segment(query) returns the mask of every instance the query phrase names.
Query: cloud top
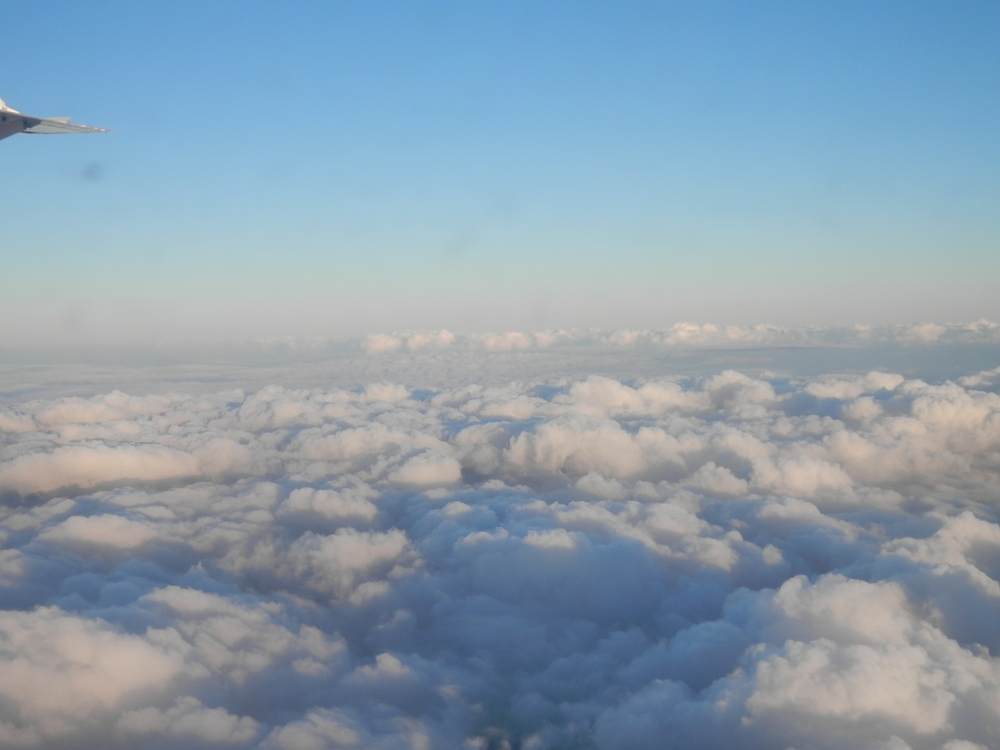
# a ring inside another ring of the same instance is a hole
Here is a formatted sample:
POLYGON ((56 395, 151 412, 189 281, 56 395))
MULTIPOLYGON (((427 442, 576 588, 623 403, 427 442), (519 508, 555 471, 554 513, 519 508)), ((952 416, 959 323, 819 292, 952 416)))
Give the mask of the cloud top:
MULTIPOLYGON (((763 377, 723 368, 700 376, 517 378, 489 387, 474 381, 432 391, 378 379, 353 389, 284 387, 133 396, 120 393, 14 402, 3 409, 0 439, 0 744, 12 747, 509 748, 815 748, 949 750, 989 747, 1000 729, 1000 547, 1000 398, 994 369, 935 384, 891 372, 763 377)), ((473 346, 510 352, 563 345, 531 335, 473 339, 439 336, 394 347, 398 354, 436 347, 473 346)), ((729 333, 701 328, 673 332, 692 341, 729 333)), ((918 334, 937 342, 959 333, 945 327, 918 334)))
POLYGON ((851 347, 876 345, 991 344, 1000 343, 1000 323, 980 319, 970 323, 950 324, 922 323, 875 326, 858 325, 843 327, 792 327, 763 324, 750 326, 680 323, 662 329, 624 329, 615 331, 587 330, 562 330, 527 332, 511 331, 500 333, 458 335, 446 330, 371 334, 359 344, 369 355, 440 350, 455 347, 497 352, 586 345, 663 349, 686 348, 716 348, 729 349, 798 346, 828 346, 851 347))

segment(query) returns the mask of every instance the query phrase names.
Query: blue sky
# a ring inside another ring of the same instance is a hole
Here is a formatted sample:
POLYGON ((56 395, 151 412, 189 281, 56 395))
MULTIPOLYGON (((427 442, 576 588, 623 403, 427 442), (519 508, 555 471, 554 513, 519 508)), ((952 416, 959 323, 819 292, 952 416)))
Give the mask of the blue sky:
POLYGON ((0 98, 31 115, 63 115, 118 131, 104 136, 11 138, 0 143, 0 213, 4 238, 0 343, 354 334, 400 328, 500 329, 563 326, 660 326, 684 320, 742 323, 845 324, 1000 317, 1000 147, 996 138, 1000 117, 1000 8, 992 3, 594 3, 52 2, 6 7, 0 34, 7 62, 0 73, 0 98))

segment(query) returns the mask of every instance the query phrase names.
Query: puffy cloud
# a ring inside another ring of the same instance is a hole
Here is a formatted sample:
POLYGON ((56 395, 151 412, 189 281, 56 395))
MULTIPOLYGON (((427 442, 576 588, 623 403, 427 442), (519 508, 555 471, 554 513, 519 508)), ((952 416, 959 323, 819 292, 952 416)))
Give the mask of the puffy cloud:
POLYGON ((844 378, 835 377, 818 379, 804 386, 803 391, 818 398, 829 398, 843 400, 855 399, 862 394, 869 393, 875 393, 881 390, 892 391, 905 381, 903 377, 897 374, 873 371, 862 377, 844 378))
POLYGON ((249 717, 239 717, 231 714, 222 708, 205 708, 195 697, 185 696, 177 699, 174 705, 165 710, 149 707, 123 713, 116 723, 116 729, 124 735, 160 735, 197 740, 213 744, 247 745, 257 735, 257 722, 249 717))
POLYGON ((179 400, 178 396, 159 396, 133 397, 119 391, 115 391, 109 394, 86 399, 80 398, 66 398, 39 411, 35 416, 35 420, 41 425, 50 426, 56 425, 104 423, 162 414, 170 408, 171 404, 179 400))
POLYGON ((412 457, 388 476, 389 481, 406 486, 422 487, 453 484, 461 479, 461 465, 455 458, 441 453, 433 452, 424 452, 412 457))
POLYGON ((199 590, 169 586, 147 593, 139 601, 167 613, 176 630, 189 644, 189 662, 200 664, 208 674, 225 677, 238 685, 246 682, 253 674, 263 671, 280 660, 288 661, 296 671, 302 672, 301 664, 322 664, 342 654, 344 647, 339 638, 330 639, 314 627, 302 625, 296 633, 275 620, 275 615, 282 615, 282 610, 272 605, 247 606, 199 590))
POLYGON ((661 329, 603 331, 593 330, 508 331, 503 333, 459 335, 446 331, 418 331, 369 335, 358 344, 368 355, 460 348, 498 352, 592 345, 620 348, 688 349, 694 348, 743 349, 752 348, 891 345, 992 344, 1000 343, 1000 324, 983 318, 968 324, 950 324, 924 323, 877 326, 821 327, 784 327, 764 324, 741 326, 683 322, 661 329))
POLYGON ((0 729, 11 744, 30 744, 91 729, 122 708, 165 692, 186 668, 187 649, 172 630, 149 631, 143 636, 119 633, 103 620, 74 616, 55 607, 42 607, 30 612, 3 611, 0 615, 0 692, 4 699, 0 729))
POLYGON ((335 712, 321 710, 310 712, 305 718, 274 730, 264 744, 264 748, 276 748, 282 750, 324 750, 328 748, 346 748, 364 746, 361 733, 354 728, 355 722, 335 712))
POLYGON ((905 727, 918 734, 937 733, 946 727, 955 696, 948 688, 947 674, 931 661, 925 651, 913 646, 845 646, 818 639, 810 643, 788 642, 779 653, 758 661, 755 667, 751 692, 745 704, 751 718, 777 712, 786 712, 810 716, 843 718, 849 726, 871 717, 905 727))
POLYGON ((371 334, 364 340, 363 347, 367 354, 377 354, 397 351, 404 348, 410 351, 415 351, 423 349, 438 349, 450 346, 456 339, 455 335, 446 330, 428 332, 417 332, 402 334, 371 334))
POLYGON ((121 447, 75 445, 60 447, 49 453, 35 453, 19 457, 0 468, 0 486, 26 494, 34 492, 45 492, 67 486, 90 487, 104 483, 126 480, 151 481, 195 476, 200 473, 198 460, 191 454, 159 446, 133 446, 121 447))
POLYGON ((753 462, 752 482, 755 487, 766 492, 771 492, 776 494, 809 497, 825 490, 836 490, 851 487, 852 478, 839 466, 829 462, 804 456, 798 457, 783 458, 775 462, 765 459, 758 459, 753 462))
POLYGON ((288 558, 293 568, 295 576, 301 579, 308 588, 341 596, 348 595, 354 588, 354 584, 359 580, 398 571, 406 561, 409 543, 403 530, 393 529, 387 532, 362 532, 349 528, 343 528, 331 535, 320 535, 308 532, 293 543, 288 550, 288 558))
POLYGON ((596 361, 627 371, 632 353, 675 347, 752 347, 887 342, 916 348, 993 341, 999 327, 982 321, 971 326, 910 326, 851 330, 681 325, 659 331, 515 333, 473 336, 409 333, 370 337, 347 371, 371 376, 336 385, 296 380, 289 369, 283 385, 254 385, 243 375, 187 395, 152 388, 4 403, 0 416, 0 745, 15 747, 503 748, 772 748, 956 750, 991 747, 1000 733, 1000 400, 996 370, 922 380, 882 370, 824 374, 737 371, 721 360, 699 372, 667 373, 661 363, 618 378, 596 361))
POLYGON ((150 525, 128 519, 118 515, 105 514, 98 516, 72 516, 58 524, 45 529, 37 538, 61 544, 130 549, 136 548, 156 537, 156 532, 150 525))
POLYGON ((338 490, 304 487, 293 490, 278 508, 278 514, 288 517, 302 517, 305 524, 316 524, 320 519, 347 524, 368 524, 374 520, 378 512, 377 506, 369 499, 377 497, 376 493, 365 485, 338 490))

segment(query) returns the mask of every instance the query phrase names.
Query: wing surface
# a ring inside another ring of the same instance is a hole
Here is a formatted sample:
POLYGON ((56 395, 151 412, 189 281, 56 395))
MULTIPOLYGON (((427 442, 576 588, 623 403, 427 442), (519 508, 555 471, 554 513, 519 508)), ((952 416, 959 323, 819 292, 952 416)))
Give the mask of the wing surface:
POLYGON ((52 134, 98 132, 109 132, 103 128, 69 122, 69 118, 35 118, 25 117, 25 134, 52 134))
POLYGON ((19 134, 56 134, 77 133, 108 132, 107 129, 69 122, 69 117, 38 118, 23 114, 6 106, 4 102, 0 99, 0 139, 19 134))

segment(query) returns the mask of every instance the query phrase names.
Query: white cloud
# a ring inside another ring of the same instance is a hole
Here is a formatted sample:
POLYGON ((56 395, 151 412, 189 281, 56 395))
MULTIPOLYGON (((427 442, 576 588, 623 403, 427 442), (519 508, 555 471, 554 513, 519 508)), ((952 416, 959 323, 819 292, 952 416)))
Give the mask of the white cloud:
POLYGON ((334 385, 297 382, 249 387, 249 375, 179 396, 174 385, 84 397, 70 393, 3 405, 0 421, 0 745, 33 747, 488 748, 772 748, 956 750, 991 747, 1000 729, 1000 403, 995 370, 924 380, 866 367, 859 373, 740 372, 723 362, 693 374, 669 373, 660 353, 626 378, 593 364, 614 359, 616 372, 670 347, 752 347, 888 341, 918 348, 993 340, 996 325, 839 330, 683 325, 659 331, 516 333, 464 337, 442 332, 371 337, 350 366, 372 376, 334 385))
POLYGON ((187 696, 179 698, 167 711, 152 707, 124 712, 115 724, 118 731, 127 735, 147 735, 156 734, 198 740, 208 743, 219 743, 245 745, 257 735, 257 722, 246 716, 238 717, 221 708, 206 708, 194 697, 187 696))
POLYGON ((65 736, 91 727, 129 704, 156 696, 170 688, 173 680, 184 671, 187 650, 172 630, 147 632, 145 636, 121 634, 101 620, 73 616, 54 607, 43 607, 30 612, 0 612, 0 696, 4 698, 3 721, 30 730, 31 736, 42 738, 65 736))
POLYGON ((461 477, 461 466, 457 460, 451 456, 432 451, 420 453, 410 458, 401 466, 388 476, 389 481, 400 485, 418 487, 424 487, 453 484, 459 481, 461 477))
POLYGON ((947 324, 925 323, 876 326, 816 327, 784 327, 764 324, 744 326, 683 322, 659 329, 603 331, 591 329, 536 331, 509 331, 501 333, 458 335, 443 330, 369 335, 359 345, 369 356, 430 349, 439 350, 454 347, 500 352, 567 346, 598 345, 620 348, 689 349, 705 348, 728 349, 835 346, 840 347, 898 344, 923 346, 953 343, 994 344, 1000 342, 1000 324, 981 319, 972 323, 947 324))
POLYGON ((105 514, 98 516, 73 516, 52 527, 45 529, 37 538, 61 544, 78 545, 127 549, 136 548, 156 537, 156 532, 151 526, 116 515, 105 514))
POLYGON ((830 398, 844 400, 854 399, 865 393, 874 393, 880 390, 892 391, 904 382, 904 378, 898 374, 873 371, 864 376, 846 379, 842 378, 822 378, 808 384, 803 391, 818 398, 830 398))
POLYGON ((786 712, 803 717, 831 717, 843 719, 848 726, 867 720, 882 721, 922 734, 937 733, 948 727, 949 714, 955 699, 947 673, 932 661, 924 650, 908 645, 875 647, 859 645, 843 646, 818 638, 809 644, 790 640, 779 653, 758 661, 753 674, 751 692, 745 703, 749 714, 753 718, 778 712, 786 712))
POLYGON ((100 484, 125 480, 150 481, 196 476, 200 473, 198 460, 191 454, 160 446, 138 446, 114 447, 96 445, 92 446, 66 446, 57 448, 50 453, 35 453, 19 457, 4 465, 0 472, 0 486, 23 493, 44 492, 68 486, 91 487, 100 484))
POLYGON ((303 719, 274 730, 264 744, 264 748, 276 748, 282 750, 324 750, 328 748, 351 748, 364 746, 361 735, 354 727, 355 722, 335 712, 319 710, 311 712, 303 719))
POLYGON ((342 490, 320 489, 305 487, 293 490, 277 510, 279 514, 289 516, 304 516, 306 521, 315 522, 316 517, 333 521, 369 523, 375 519, 378 511, 377 506, 368 499, 378 495, 366 485, 359 487, 346 488, 342 490))

